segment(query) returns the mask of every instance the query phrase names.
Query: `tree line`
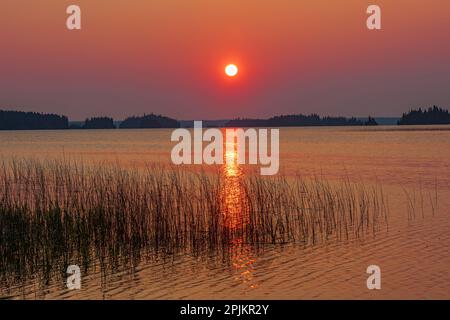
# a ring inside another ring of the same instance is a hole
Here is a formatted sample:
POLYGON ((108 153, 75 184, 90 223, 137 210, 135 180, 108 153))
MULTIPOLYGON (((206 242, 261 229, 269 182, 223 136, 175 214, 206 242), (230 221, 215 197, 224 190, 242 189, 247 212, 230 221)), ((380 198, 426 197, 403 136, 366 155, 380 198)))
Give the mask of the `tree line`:
POLYGON ((403 114, 401 119, 398 121, 398 125, 416 125, 439 124, 450 124, 450 115, 448 110, 443 109, 436 106, 434 106, 427 109, 422 110, 422 107, 417 110, 411 110, 407 113, 403 114))
POLYGON ((118 127, 122 129, 133 128, 177 128, 181 126, 177 120, 159 115, 150 114, 139 117, 137 116, 129 117, 116 126, 113 118, 107 117, 96 117, 88 118, 81 124, 75 123, 69 124, 68 118, 65 116, 32 112, 12 111, 0 111, 0 130, 42 130, 47 129, 51 130, 56 129, 114 129, 118 127))
MULTIPOLYGON (((112 117, 96 117, 88 118, 82 123, 69 123, 68 117, 62 115, 17 111, 4 111, 0 110, 0 130, 31 130, 54 129, 112 129, 116 128, 125 129, 150 128, 180 128, 180 121, 160 115, 150 114, 139 116, 128 117, 117 125, 112 117)), ((292 115, 282 115, 276 116, 266 119, 234 119, 225 123, 224 127, 261 127, 316 126, 347 126, 378 125, 377 121, 373 117, 369 116, 367 120, 363 121, 354 117, 349 118, 343 117, 334 117, 328 116, 322 117, 316 114, 305 115, 301 114, 292 115)), ((403 114, 397 125, 420 125, 443 124, 450 124, 450 115, 448 110, 434 106, 427 109, 412 109, 408 112, 403 114)))
POLYGON ((33 112, 9 111, 4 111, 0 110, 0 130, 28 130, 51 129, 69 129, 69 122, 67 117, 54 114, 44 114, 33 112))
POLYGON ((268 119, 234 119, 226 123, 225 127, 286 127, 309 126, 351 126, 374 125, 378 125, 374 118, 369 117, 367 121, 359 120, 353 117, 349 118, 341 117, 330 117, 332 116, 321 117, 316 114, 306 115, 298 114, 296 115, 283 115, 272 117, 268 119))

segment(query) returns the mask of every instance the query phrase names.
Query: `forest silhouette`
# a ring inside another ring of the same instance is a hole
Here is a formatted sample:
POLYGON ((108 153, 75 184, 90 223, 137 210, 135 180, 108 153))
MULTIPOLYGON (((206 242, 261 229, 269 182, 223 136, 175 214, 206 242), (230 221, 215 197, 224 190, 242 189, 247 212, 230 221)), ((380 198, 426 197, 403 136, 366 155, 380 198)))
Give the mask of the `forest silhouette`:
MULTIPOLYGON (((96 117, 88 118, 82 123, 69 123, 68 117, 63 115, 47 114, 34 112, 12 111, 11 110, 5 111, 0 110, 0 130, 42 130, 46 129, 50 130, 71 129, 113 129, 117 128, 124 129, 155 128, 180 128, 180 121, 163 115, 148 114, 141 116, 131 116, 122 121, 116 121, 110 117, 96 117)), ((291 115, 280 115, 265 119, 238 118, 230 120, 224 122, 223 127, 291 127, 314 126, 371 126, 378 125, 376 118, 370 116, 364 120, 353 117, 348 118, 346 117, 320 116, 316 114, 305 115, 301 114, 293 114, 291 115)), ((448 110, 434 106, 427 109, 412 109, 408 112, 403 114, 396 124, 401 125, 419 125, 450 124, 450 115, 448 110)))

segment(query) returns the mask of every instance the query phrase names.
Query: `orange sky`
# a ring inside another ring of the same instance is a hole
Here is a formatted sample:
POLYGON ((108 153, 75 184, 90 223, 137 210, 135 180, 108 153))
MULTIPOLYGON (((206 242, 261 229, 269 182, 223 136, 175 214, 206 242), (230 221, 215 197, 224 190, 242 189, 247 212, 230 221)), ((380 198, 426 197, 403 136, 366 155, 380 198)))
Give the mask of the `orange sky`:
POLYGON ((66 114, 72 119, 82 119, 87 116, 108 115, 120 119, 127 115, 155 112, 182 119, 208 119, 238 117, 263 117, 281 113, 310 113, 365 116, 369 114, 380 116, 395 116, 412 107, 434 104, 450 108, 450 0, 372 0, 259 1, 247 0, 167 0, 163 1, 127 0, 94 1, 90 0, 42 0, 38 1, 16 0, 0 4, 0 108, 28 110, 66 114), (65 28, 66 6, 76 4, 82 8, 82 31, 69 31, 65 28), (368 31, 365 25, 368 4, 379 4, 382 9, 382 31, 368 31), (231 81, 224 76, 223 69, 227 63, 236 63, 240 69, 239 76, 231 81))

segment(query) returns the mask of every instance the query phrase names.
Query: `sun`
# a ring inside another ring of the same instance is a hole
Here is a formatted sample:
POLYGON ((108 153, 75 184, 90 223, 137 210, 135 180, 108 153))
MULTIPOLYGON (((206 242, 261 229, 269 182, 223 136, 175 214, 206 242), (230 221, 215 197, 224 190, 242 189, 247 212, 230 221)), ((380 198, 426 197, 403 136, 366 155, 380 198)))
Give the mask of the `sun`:
POLYGON ((227 76, 231 77, 235 77, 238 73, 239 69, 238 68, 235 64, 228 64, 225 68, 225 72, 227 76))

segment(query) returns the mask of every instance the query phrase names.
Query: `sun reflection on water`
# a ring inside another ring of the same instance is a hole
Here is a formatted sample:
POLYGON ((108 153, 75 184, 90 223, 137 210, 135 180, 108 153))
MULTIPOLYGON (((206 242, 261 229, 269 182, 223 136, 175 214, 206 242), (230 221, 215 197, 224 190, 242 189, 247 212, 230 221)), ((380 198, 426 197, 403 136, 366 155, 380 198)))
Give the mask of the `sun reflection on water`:
POLYGON ((248 212, 245 208, 244 199, 244 191, 242 183, 242 179, 244 174, 243 169, 237 162, 237 143, 234 141, 232 146, 226 144, 225 163, 223 167, 223 188, 222 188, 224 203, 224 210, 223 210, 225 226, 229 230, 231 235, 230 244, 232 266, 236 272, 235 280, 243 284, 248 288, 252 289, 258 287, 258 285, 255 280, 255 264, 256 260, 252 254, 251 249, 245 240, 245 232, 249 217, 248 212))

